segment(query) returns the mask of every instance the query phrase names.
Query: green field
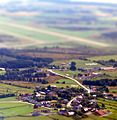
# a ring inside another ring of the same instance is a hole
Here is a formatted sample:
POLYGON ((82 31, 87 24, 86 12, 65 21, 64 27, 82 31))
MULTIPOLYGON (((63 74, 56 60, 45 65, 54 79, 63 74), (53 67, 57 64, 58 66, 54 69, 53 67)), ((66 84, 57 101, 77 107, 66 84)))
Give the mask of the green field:
POLYGON ((116 79, 117 77, 117 71, 103 71, 105 72, 101 72, 105 74, 111 78, 116 79))
MULTIPOLYGON (((63 87, 61 88, 72 87, 70 86, 75 85, 77 86, 74 86, 79 88, 79 86, 75 84, 71 84, 65 83, 67 84, 63 84, 59 83, 61 84, 54 83, 56 84, 51 84, 52 85, 54 85, 59 88, 63 87)), ((49 84, 47 84, 49 85, 51 85, 49 84)))
POLYGON ((26 115, 32 112, 33 110, 33 106, 29 104, 17 102, 18 101, 7 101, 9 102, 5 101, 7 102, 1 102, 0 105, 0 112, 1 116, 2 116, 6 117, 4 116, 8 117, 20 115, 26 115))
MULTIPOLYGON (((22 119, 29 120, 39 120, 37 119, 44 120, 52 120, 56 119, 61 120, 74 120, 70 117, 68 117, 57 115, 58 114, 54 115, 44 116, 32 117, 31 114, 33 111, 33 106, 30 104, 19 102, 17 101, 15 97, 9 97, 11 98, 6 98, 0 99, 0 116, 4 116, 5 118, 5 120, 24 120, 22 119)), ((117 120, 117 119, 116 119, 117 115, 116 113, 117 109, 116 101, 106 100, 102 99, 98 99, 99 104, 104 103, 107 109, 108 109, 113 113, 108 116, 102 117, 98 117, 92 114, 87 117, 88 118, 84 118, 81 120, 108 120, 112 119, 112 120, 117 120)), ((68 84, 72 82, 71 81, 66 79, 60 79, 59 82, 62 82, 66 80, 68 81, 68 84)), ((3 85, 1 86, 7 86, 5 85, 1 84, 3 85)), ((61 85, 60 83, 60 87, 62 87, 61 85)), ((13 87, 13 89, 17 89, 15 88, 13 87)), ((39 108, 42 109, 44 108, 39 108)))
POLYGON ((0 69, 0 75, 2 75, 6 73, 5 71, 1 71, 0 69))
POLYGON ((57 70, 53 70, 56 72, 60 74, 70 76, 71 77, 76 74, 76 76, 79 72, 80 74, 80 72, 76 70, 77 71, 73 71, 69 70, 62 72, 64 71, 57 70))
POLYGON ((116 94, 117 94, 117 87, 113 88, 111 88, 110 87, 109 92, 116 94))
MULTIPOLYGON (((61 61, 56 61, 51 64, 60 65, 63 63, 65 63, 69 68, 69 63, 74 62, 76 62, 76 65, 77 69, 80 68, 90 68, 97 67, 101 67, 103 66, 99 64, 95 65, 86 65, 89 63, 90 64, 91 63, 95 63, 91 61, 88 61, 76 59, 74 60, 75 59, 71 60, 61 60, 63 61, 59 60, 61 61)), ((57 72, 61 74, 66 75, 73 76, 74 74, 78 75, 76 74, 81 73, 80 71, 76 70, 77 71, 73 71, 69 70, 65 71, 55 70, 57 72)))
POLYGON ((117 78, 117 71, 102 71, 98 72, 104 75, 101 76, 96 78, 92 78, 91 80, 95 80, 106 79, 112 79, 112 80, 117 78))
POLYGON ((0 116, 4 116, 6 118, 10 118, 14 117, 14 118, 18 116, 20 116, 29 115, 32 111, 33 113, 33 106, 30 104, 25 103, 17 101, 15 97, 10 97, 8 98, 1 98, 0 101, 0 116))
MULTIPOLYGON (((22 47, 33 46, 37 45, 36 46, 44 45, 47 46, 47 44, 51 44, 56 45, 58 42, 58 45, 64 45, 64 42, 65 44, 67 40, 68 44, 70 42, 76 43, 77 45, 82 44, 82 45, 86 45, 94 47, 106 47, 111 46, 106 43, 102 42, 100 42, 100 43, 94 40, 92 40, 91 41, 90 36, 95 33, 96 34, 98 33, 94 31, 90 31, 82 32, 83 31, 73 32, 72 30, 72 32, 61 30, 52 29, 48 28, 36 28, 32 26, 25 24, 25 25, 19 22, 17 22, 14 20, 10 20, 10 18, 1 16, 3 17, 0 17, 0 33, 13 36, 20 39, 24 39, 24 43, 28 42, 27 43, 27 45, 22 47), (31 42, 32 42, 32 46, 31 44, 29 45, 28 41, 31 42), (33 44, 35 43, 36 41, 36 44, 33 44)), ((71 46, 73 45, 75 44, 71 44, 71 46)))
MULTIPOLYGON (((13 98, 10 98, 0 99, 0 116, 4 116, 5 118, 5 120, 24 120, 22 119, 29 120, 52 120, 56 119, 61 120, 74 120, 70 117, 68 117, 57 115, 53 115, 45 116, 33 117, 30 115, 33 111, 33 106, 31 104, 21 103, 15 100, 14 96, 13 98)), ((104 117, 94 116, 96 115, 91 114, 86 118, 81 119, 84 120, 117 120, 117 115, 116 110, 117 112, 117 106, 115 101, 106 100, 102 99, 99 99, 98 101, 101 106, 101 103, 104 103, 107 109, 111 111, 113 113, 109 115, 104 117)))
POLYGON ((23 38, 27 37, 27 40, 29 36, 29 39, 35 40, 45 43, 49 43, 58 42, 56 41, 62 42, 61 38, 54 36, 38 32, 37 30, 37 32, 35 31, 26 29, 22 27, 10 26, 8 24, 4 24, 0 22, 0 31, 2 32, 11 35, 9 34, 16 36, 17 37, 21 36, 21 38, 23 38))
POLYGON ((72 62, 76 62, 76 67, 81 68, 91 68, 95 67, 99 67, 103 66, 99 64, 95 65, 86 65, 89 63, 95 63, 91 61, 82 60, 76 59, 72 59, 74 60, 68 60, 56 61, 52 63, 56 65, 61 65, 63 63, 68 64, 72 62))
MULTIPOLYGON (((63 30, 53 29, 49 28, 51 29, 47 29, 50 30, 61 33, 67 34, 73 36, 85 38, 89 38, 93 35, 91 34, 96 34, 94 35, 99 34, 99 32, 90 30, 88 31, 75 31, 63 30)), ((84 26, 85 26, 85 25, 84 24, 84 26)))
MULTIPOLYGON (((114 31, 116 28, 116 24, 117 16, 115 15, 115 11, 112 11, 112 13, 102 10, 102 8, 104 9, 109 8, 113 9, 113 7, 112 6, 104 5, 101 6, 92 5, 87 8, 86 5, 74 4, 62 4, 54 3, 54 1, 51 5, 47 0, 46 4, 41 1, 34 1, 32 5, 31 3, 31 8, 35 8, 32 11, 28 11, 25 9, 30 8, 30 4, 29 4, 23 8, 27 8, 22 10, 16 11, 14 10, 14 12, 10 11, 11 7, 9 4, 9 6, 1 7, 0 10, 0 33, 3 34, 10 35, 16 37, 19 41, 15 43, 11 42, 11 44, 6 42, 0 44, 3 48, 4 46, 1 45, 5 45, 5 47, 10 46, 14 48, 25 48, 46 47, 53 47, 57 46, 62 47, 72 47, 72 48, 80 46, 84 46, 94 48, 104 48, 105 52, 109 48, 112 50, 116 49, 116 45, 117 41, 116 40, 114 41, 110 39, 107 42, 107 38, 103 38, 102 33, 105 33, 109 31, 114 31), (89 14, 88 14, 82 11, 88 11, 89 14), (56 12, 53 12, 57 10, 59 14, 56 14, 56 12), (69 13, 70 11, 72 11, 70 16, 69 13), (98 18, 98 21, 93 18, 98 18), (14 45, 17 44, 17 46, 14 45), (93 10, 92 7, 93 6, 93 10)), ((14 9, 15 8, 13 6, 12 9, 14 9)), ((17 6, 17 3, 13 3, 16 4, 17 6)))
POLYGON ((2 98, 0 99, 0 103, 3 102, 16 101, 17 101, 16 97, 10 97, 6 98, 2 98))
MULTIPOLYGON (((57 80, 55 83, 44 85, 46 86, 50 85, 54 85, 60 88, 63 87, 63 88, 70 87, 73 85, 75 85, 77 84, 73 81, 69 79, 63 79, 65 78, 57 80), (57 83, 58 82, 60 83, 57 83), (64 82, 66 83, 63 83, 64 82)), ((79 87, 79 86, 78 85, 78 87, 79 87)))
POLYGON ((56 81, 60 83, 65 82, 67 84, 75 84, 75 82, 71 80, 67 79, 60 79, 56 81))
POLYGON ((107 61, 112 59, 117 60, 117 55, 110 55, 106 56, 98 56, 89 58, 89 60, 91 60, 94 61, 92 60, 98 61, 99 60, 103 60, 107 61))
MULTIPOLYGON (((74 120, 71 118, 67 118, 69 117, 62 116, 55 114, 56 115, 43 116, 35 117, 31 116, 31 113, 34 111, 33 106, 33 105, 21 102, 18 102, 15 97, 9 97, 11 98, 6 98, 0 99, 0 116, 4 116, 5 118, 5 120, 25 120, 23 119, 28 120, 51 120, 56 119, 61 120, 65 119, 63 120, 74 120)), ((41 111, 43 108, 40 108, 41 111)))
POLYGON ((107 119, 117 120, 117 102, 115 101, 108 100, 100 99, 97 101, 101 104, 102 103, 104 103, 106 108, 112 112, 113 113, 108 116, 103 117, 107 119))
POLYGON ((110 110, 112 113, 110 115, 102 117, 99 117, 92 114, 89 115, 88 118, 81 119, 84 120, 117 120, 117 103, 116 105, 117 102, 116 101, 106 100, 102 99, 98 99, 98 101, 101 107, 102 102, 103 103, 104 103, 107 110, 110 110))
POLYGON ((56 119, 59 120, 74 120, 72 118, 58 115, 49 115, 51 116, 47 116, 33 117, 25 117, 27 116, 21 117, 14 117, 8 118, 5 120, 25 120, 23 119, 28 120, 52 120, 56 119))
POLYGON ((22 93, 32 93, 33 91, 33 89, 30 89, 18 87, 5 84, 1 83, 0 84, 0 94, 4 94, 15 93, 19 93, 17 94, 22 93))

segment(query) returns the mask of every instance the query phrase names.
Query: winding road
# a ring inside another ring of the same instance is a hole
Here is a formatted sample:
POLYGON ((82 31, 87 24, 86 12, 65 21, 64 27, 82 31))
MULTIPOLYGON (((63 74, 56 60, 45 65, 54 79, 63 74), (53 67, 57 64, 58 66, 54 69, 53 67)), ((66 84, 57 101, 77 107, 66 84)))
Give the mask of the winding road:
MULTIPOLYGON (((83 85, 78 81, 77 80, 72 78, 73 77, 68 77, 68 76, 57 73, 51 70, 46 70, 49 72, 62 77, 69 79, 75 82, 81 87, 84 89, 90 94, 91 90, 90 92, 90 89, 89 89, 83 85)), ((68 107, 66 108, 71 107, 71 103, 78 97, 74 97, 73 99, 68 102, 67 106, 68 107)))

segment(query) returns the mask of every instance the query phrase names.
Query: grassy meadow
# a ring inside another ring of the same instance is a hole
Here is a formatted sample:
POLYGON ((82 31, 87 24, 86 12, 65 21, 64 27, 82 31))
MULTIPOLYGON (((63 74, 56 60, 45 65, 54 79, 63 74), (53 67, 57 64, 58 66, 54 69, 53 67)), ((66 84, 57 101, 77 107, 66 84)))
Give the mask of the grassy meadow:
MULTIPOLYGON (((73 120, 73 118, 72 117, 68 117, 62 116, 55 114, 56 115, 43 116, 33 117, 29 115, 33 112, 33 106, 31 104, 23 103, 16 101, 14 97, 12 98, 10 98, 0 99, 0 116, 4 116, 5 118, 5 120, 17 120, 15 119, 20 120, 24 119, 27 120, 36 120, 40 119, 41 120, 41 119, 46 120, 51 120, 56 119, 61 120, 65 119, 63 120, 73 120), (2 102, 3 101, 5 102, 2 102), (13 112, 14 111, 16 112, 13 112)), ((88 117, 86 118, 81 119, 83 120, 111 120, 109 119, 113 120, 117 120, 116 117, 117 119, 116 109, 117 111, 116 107, 117 109, 116 103, 115 101, 100 99, 98 99, 99 104, 102 105, 100 104, 104 103, 106 108, 110 110, 112 113, 110 115, 102 117, 96 116, 93 114, 88 115, 88 117)))
POLYGON ((117 55, 107 55, 105 56, 98 56, 89 58, 89 60, 95 61, 102 60, 108 61, 109 60, 113 59, 117 61, 117 55))
POLYGON ((15 93, 19 93, 17 94, 24 93, 32 93, 33 91, 33 89, 30 89, 18 87, 14 86, 1 83, 0 84, 0 94, 4 94, 15 93))
MULTIPOLYGON (((64 46, 66 47, 64 43, 68 42, 69 45, 69 42, 73 42, 74 43, 67 46, 69 47, 73 47, 75 45, 87 45, 91 47, 108 47, 108 44, 102 41, 100 43, 93 39, 91 39, 92 34, 99 34, 99 32, 90 30, 88 31, 76 31, 62 30, 55 29, 44 27, 36 27, 36 28, 30 25, 24 24, 21 23, 11 19, 8 17, 2 17, 4 16, 0 17, 0 33, 3 34, 10 35, 15 37, 20 40, 18 41, 23 44, 24 44, 23 46, 20 44, 16 47, 34 47, 34 46, 36 47, 52 45, 57 45, 64 46)), ((7 45, 8 45, 8 43, 4 43, 7 45)), ((11 45, 10 42, 9 44, 11 45)), ((15 45, 14 46, 15 48, 15 45)))

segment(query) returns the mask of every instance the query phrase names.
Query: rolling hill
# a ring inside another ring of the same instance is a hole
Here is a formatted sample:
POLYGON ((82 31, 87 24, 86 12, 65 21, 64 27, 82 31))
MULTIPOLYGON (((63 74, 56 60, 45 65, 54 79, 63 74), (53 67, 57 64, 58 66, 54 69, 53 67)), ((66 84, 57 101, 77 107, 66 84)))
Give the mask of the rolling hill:
MULTIPOLYGON (((117 17, 116 10, 117 12, 117 5, 111 4, 103 4, 99 3, 98 5, 93 3, 76 2, 72 2, 67 0, 60 0, 58 3, 58 0, 31 0, 26 3, 25 4, 20 1, 16 1, 14 0, 12 1, 4 4, 0 4, 0 34, 13 37, 17 40, 15 42, 6 40, 4 38, 4 42, 0 42, 0 47, 17 48, 41 47, 50 46, 69 47, 86 46, 96 48, 116 49, 115 43, 117 43, 117 37, 113 38, 110 34, 106 34, 109 32, 112 33, 116 33, 117 17)), ((1 36, 0 39, 1 41, 1 36)))

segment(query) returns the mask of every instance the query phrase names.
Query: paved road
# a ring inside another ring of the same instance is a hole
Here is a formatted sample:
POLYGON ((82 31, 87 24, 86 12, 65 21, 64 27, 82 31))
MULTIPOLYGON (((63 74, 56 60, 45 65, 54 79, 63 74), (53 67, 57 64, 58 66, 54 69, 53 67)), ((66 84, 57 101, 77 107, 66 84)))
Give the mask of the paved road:
POLYGON ((50 72, 56 75, 69 79, 77 83, 78 85, 84 89, 89 93, 90 93, 90 89, 89 89, 83 85, 78 81, 75 79, 71 77, 68 77, 68 76, 57 73, 51 70, 47 70, 50 72))
MULTIPOLYGON (((72 78, 65 75, 62 75, 51 70, 47 70, 50 72, 56 75, 69 79, 75 82, 81 87, 87 91, 89 93, 90 93, 90 89, 86 88, 86 87, 76 80, 72 78)), ((78 97, 74 97, 73 99, 68 102, 67 107, 71 107, 72 100, 73 101, 78 97)))

